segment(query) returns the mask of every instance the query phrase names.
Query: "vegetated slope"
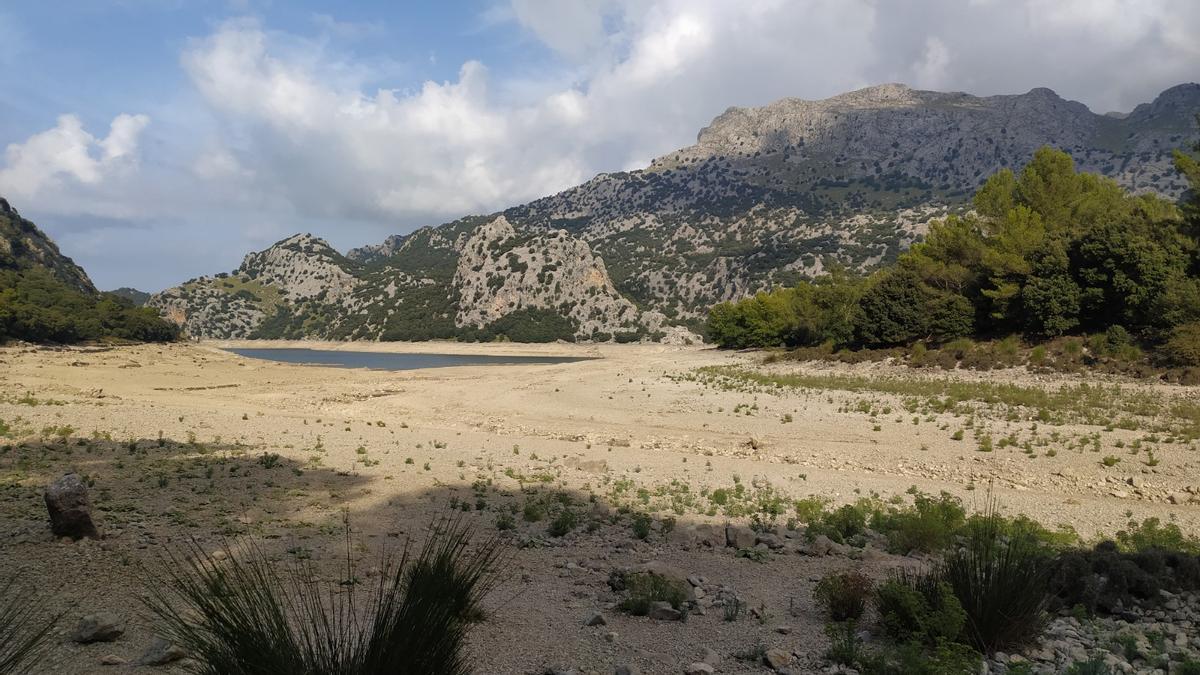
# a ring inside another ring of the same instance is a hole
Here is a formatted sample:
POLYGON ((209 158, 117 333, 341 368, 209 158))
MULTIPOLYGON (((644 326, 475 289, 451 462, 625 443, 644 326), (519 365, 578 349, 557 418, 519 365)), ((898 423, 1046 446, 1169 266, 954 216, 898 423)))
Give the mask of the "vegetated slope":
POLYGON ((176 339, 179 331, 176 326, 160 318, 155 311, 137 307, 129 300, 112 293, 99 293, 83 269, 61 253, 53 242, 31 222, 23 218, 4 199, 0 197, 0 342, 14 339, 65 343, 112 338, 140 341, 164 341, 176 339))
MULTIPOLYGON (((836 266, 865 271, 891 261, 923 235, 931 219, 966 210, 973 191, 1000 168, 1021 168, 1038 146, 1049 145, 1071 152, 1082 169, 1108 175, 1130 190, 1179 197, 1186 185, 1170 167, 1170 151, 1183 144, 1195 128, 1190 114, 1200 106, 1200 84, 1176 86, 1124 117, 1098 115, 1043 88, 1020 95, 986 97, 915 90, 899 85, 882 85, 819 101, 787 99, 756 109, 730 108, 699 133, 697 143, 654 160, 646 170, 602 174, 578 187, 488 216, 473 216, 353 250, 334 262, 349 289, 323 298, 291 295, 281 283, 303 273, 308 264, 294 259, 283 276, 260 281, 253 269, 240 269, 229 279, 204 278, 167 291, 150 301, 196 336, 318 337, 344 339, 411 339, 496 336, 500 318, 516 324, 554 314, 560 321, 547 339, 569 333, 579 339, 683 338, 682 327, 699 328, 710 305, 821 274, 836 266), (464 270, 459 261, 464 254, 475 256, 464 270)), ((326 269, 335 254, 324 243, 312 270, 326 269)))
POLYGON ((84 270, 60 252, 56 244, 30 221, 25 219, 4 199, 0 197, 0 269, 22 271, 33 269, 43 269, 69 288, 87 294, 95 294, 97 290, 84 270))
POLYGON ((125 298, 131 302, 136 306, 144 306, 151 296, 150 293, 130 287, 121 287, 108 292, 119 297, 125 298))

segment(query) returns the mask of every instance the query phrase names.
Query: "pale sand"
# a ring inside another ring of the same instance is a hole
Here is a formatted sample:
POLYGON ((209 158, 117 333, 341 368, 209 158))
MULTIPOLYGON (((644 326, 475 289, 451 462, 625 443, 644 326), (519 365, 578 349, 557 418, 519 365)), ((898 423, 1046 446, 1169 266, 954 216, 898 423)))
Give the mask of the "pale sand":
MULTIPOLYGON (((1188 532, 1200 533, 1200 504, 1170 505, 1164 497, 1196 486, 1200 455, 1190 444, 1161 444, 1153 469, 1110 443, 1145 437, 1146 431, 1105 431, 1099 455, 1060 443, 1055 457, 1029 458, 1013 447, 978 453, 969 433, 963 442, 949 437, 964 421, 948 414, 914 425, 895 397, 837 391, 728 392, 673 378, 707 365, 756 364, 759 355, 657 345, 359 344, 256 342, 252 345, 392 351, 601 357, 569 364, 476 366, 392 372, 280 364, 232 356, 213 343, 106 349, 0 348, 0 417, 20 435, 61 430, 70 438, 6 449, 0 456, 0 569, 18 568, 58 593, 58 603, 81 597, 66 626, 86 611, 114 609, 131 619, 130 632, 114 645, 62 646, 60 672, 95 672, 104 653, 136 658, 150 638, 150 629, 138 615, 139 564, 152 561, 164 545, 192 535, 214 548, 222 531, 267 534, 280 551, 301 551, 319 561, 337 560, 342 512, 347 512, 366 550, 421 534, 452 497, 474 504, 473 482, 484 480, 486 509, 466 517, 491 533, 497 507, 525 500, 517 477, 545 474, 553 483, 526 482, 526 489, 558 489, 604 501, 619 478, 651 490, 676 480, 694 494, 702 489, 768 483, 793 498, 820 494, 840 504, 873 493, 888 499, 914 486, 926 492, 947 491, 980 508, 990 487, 1006 513, 1022 512, 1048 524, 1069 523, 1086 537, 1117 531, 1132 517, 1174 519, 1188 532), (94 498, 108 539, 102 545, 55 543, 47 529, 39 491, 50 479, 72 468, 95 478, 94 498), (895 409, 875 417, 847 409, 862 399, 895 409), (1105 469, 1098 458, 1121 453, 1120 465, 1105 469), (263 452, 281 455, 276 467, 259 463, 263 452), (61 405, 19 403, 24 394, 61 405)), ((634 541, 624 521, 592 533, 578 532, 544 547, 509 551, 508 580, 492 599, 493 613, 471 645, 481 672, 537 672, 549 665, 610 673, 614 663, 637 662, 645 672, 679 672, 706 644, 725 654, 724 671, 758 670, 730 656, 759 640, 819 655, 824 650, 819 618, 808 604, 813 580, 829 569, 857 562, 776 554, 766 565, 734 558, 730 550, 686 551, 653 535, 649 543, 634 541), (655 623, 607 611, 609 627, 583 628, 584 616, 614 600, 604 584, 609 568, 655 558, 668 560, 717 584, 728 584, 770 615, 769 621, 722 622, 719 609, 683 624, 655 623), (790 636, 771 632, 780 623, 794 628, 790 636), (566 562, 589 563, 595 570, 565 568, 566 562)), ((873 367, 818 367, 791 364, 772 370, 886 373, 917 377, 948 375, 873 367)), ((952 374, 964 378, 1006 378, 1057 384, 1072 379, 1005 374, 952 374)), ((986 421, 996 440, 1029 422, 986 421)), ((867 565, 874 573, 907 560, 872 554, 867 565)), ((1149 387, 1165 396, 1196 397, 1195 389, 1149 387)), ((1055 427, 1066 438, 1100 431, 1099 427, 1055 427)), ((523 523, 518 511, 519 531, 528 535, 544 533, 545 523, 523 523)), ((680 522, 726 521, 687 512, 680 522)))

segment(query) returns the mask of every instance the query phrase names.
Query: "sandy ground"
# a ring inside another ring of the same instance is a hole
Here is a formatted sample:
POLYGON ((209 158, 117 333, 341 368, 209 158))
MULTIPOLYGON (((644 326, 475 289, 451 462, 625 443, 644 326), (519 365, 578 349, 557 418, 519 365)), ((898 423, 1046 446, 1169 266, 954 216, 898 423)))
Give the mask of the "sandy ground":
MULTIPOLYGON (((545 536, 546 522, 524 522, 520 508, 506 550, 505 581, 489 600, 489 616, 470 644, 480 673, 541 673, 548 667, 610 673, 616 664, 634 663, 647 673, 679 673, 707 645, 723 655, 722 673, 763 670, 733 655, 760 642, 801 653, 800 672, 818 668, 825 641, 810 599, 813 582, 830 569, 860 565, 875 575, 912 560, 870 551, 858 559, 774 554, 764 563, 733 557, 732 549, 698 548, 657 532, 640 542, 612 509, 624 505, 655 511, 656 505, 706 503, 699 493, 740 483, 796 498, 819 495, 841 504, 865 495, 904 496, 908 488, 956 494, 970 507, 982 507, 990 490, 1007 513, 1025 513, 1047 524, 1068 523, 1086 538, 1117 531, 1132 517, 1173 520, 1190 533, 1200 533, 1200 503, 1182 503, 1196 491, 1200 457, 1194 442, 1146 438, 1148 431, 1066 424, 1043 430, 1034 458, 1014 445, 979 453, 972 435, 983 428, 994 438, 1032 433, 1029 421, 985 412, 972 416, 965 441, 951 436, 968 423, 962 415, 905 412, 903 397, 836 390, 749 391, 707 385, 686 376, 704 365, 756 365, 760 355, 653 345, 470 345, 449 343, 344 345, 257 342, 253 345, 413 352, 588 356, 596 359, 557 365, 493 365, 392 372, 291 365, 242 358, 221 350, 222 343, 94 349, 0 348, 0 418, 9 429, 0 446, 0 570, 16 569, 53 594, 52 606, 69 608, 63 636, 85 612, 112 609, 130 622, 127 634, 114 643, 83 646, 62 640, 53 673, 103 672, 101 656, 136 659, 152 638, 152 627, 137 604, 142 580, 166 549, 191 537, 214 549, 226 535, 261 534, 280 555, 334 562, 343 551, 342 517, 349 515, 356 547, 371 554, 425 533, 432 519, 456 504, 471 504, 466 519, 491 534, 498 514, 551 494, 568 494, 598 522, 560 539, 545 536), (726 585, 763 615, 726 623, 717 608, 684 623, 654 622, 617 613, 606 580, 612 568, 658 559, 704 578, 710 594, 726 585), (46 524, 40 489, 68 469, 90 476, 104 541, 56 542, 46 524), (1154 447, 1154 467, 1126 449, 1137 440, 1154 447), (593 609, 605 612, 608 626, 582 625, 593 609), (1118 453, 1121 463, 1106 468, 1099 458, 1118 453), (1103 448, 1081 448, 1096 433, 1103 448)), ((952 376, 873 367, 790 365, 767 367, 773 372, 866 374, 871 377, 948 377, 1013 380, 1055 388, 1072 379, 1005 374, 952 376)), ((695 522, 727 522, 727 516, 687 505, 655 515, 677 518, 676 532, 695 522)), ((1124 386, 1182 400, 1195 400, 1195 389, 1124 386)))

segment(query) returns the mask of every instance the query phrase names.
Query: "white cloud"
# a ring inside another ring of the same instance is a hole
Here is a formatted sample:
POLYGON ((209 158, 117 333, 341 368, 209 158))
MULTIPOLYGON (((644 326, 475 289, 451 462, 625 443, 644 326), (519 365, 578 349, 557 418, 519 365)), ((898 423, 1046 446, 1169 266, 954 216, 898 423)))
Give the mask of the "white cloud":
MULTIPOLYGON (((73 114, 61 115, 54 128, 35 134, 22 143, 9 144, 5 154, 5 166, 0 171, 0 193, 18 201, 54 206, 64 191, 70 193, 76 188, 92 193, 106 182, 136 169, 136 156, 139 136, 149 121, 148 116, 121 114, 112 121, 108 135, 100 140, 84 129, 81 120, 73 114)), ((91 200, 81 200, 77 205, 69 199, 59 207, 66 212, 88 212, 85 203, 95 203, 91 200)))
POLYGON ((487 8, 470 40, 499 40, 515 33, 545 45, 546 62, 513 64, 465 61, 451 80, 391 84, 403 67, 357 50, 338 51, 346 36, 374 36, 378 24, 351 24, 327 15, 312 15, 312 35, 287 34, 253 19, 230 19, 187 44, 180 56, 188 91, 175 93, 188 105, 130 105, 155 112, 154 142, 140 142, 147 119, 120 115, 105 138, 95 139, 74 116, 63 116, 56 127, 10 146, 0 176, 0 191, 33 213, 95 214, 163 223, 164 232, 136 236, 179 237, 164 228, 200 223, 225 241, 247 242, 291 230, 312 229, 344 248, 470 213, 484 213, 555 192, 602 172, 642 167, 653 157, 693 142, 699 129, 729 106, 762 105, 787 95, 815 99, 886 81, 981 94, 1017 93, 1045 85, 1102 111, 1127 109, 1200 72, 1200 43, 1193 38, 1200 21, 1200 3, 1189 0, 927 0, 902 3, 850 0, 513 0, 487 8), (141 161, 155 169, 137 172, 141 161))

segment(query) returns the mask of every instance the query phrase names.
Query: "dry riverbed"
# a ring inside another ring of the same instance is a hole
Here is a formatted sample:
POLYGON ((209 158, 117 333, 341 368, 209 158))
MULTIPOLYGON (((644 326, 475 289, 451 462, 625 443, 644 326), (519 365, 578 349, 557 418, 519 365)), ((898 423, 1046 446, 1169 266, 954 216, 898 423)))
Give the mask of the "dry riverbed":
POLYGON ((760 364, 761 355, 658 345, 258 344, 253 345, 448 353, 589 356, 596 359, 555 365, 493 365, 390 372, 293 365, 242 358, 218 349, 238 342, 104 348, 4 347, 0 357, 0 570, 19 569, 69 610, 55 673, 98 672, 104 656, 134 661, 152 641, 153 629, 139 605, 145 567, 189 538, 215 550, 226 536, 258 535, 279 558, 309 559, 327 566, 332 578, 344 549, 344 520, 351 522, 353 546, 369 560, 383 548, 423 537, 432 521, 452 508, 485 534, 508 522, 504 581, 488 602, 489 615, 470 645, 480 673, 540 673, 552 668, 611 673, 616 665, 633 664, 648 673, 679 673, 708 647, 721 656, 720 672, 761 672, 762 666, 735 657, 759 646, 796 652, 795 672, 821 670, 826 641, 810 596, 814 582, 830 570, 857 567, 877 576, 913 560, 872 549, 850 556, 796 555, 806 545, 790 507, 776 517, 778 545, 761 563, 704 543, 694 524, 746 524, 753 504, 821 496, 838 505, 866 496, 909 499, 908 491, 947 492, 980 509, 991 493, 1007 514, 1024 513, 1048 525, 1068 524, 1085 538, 1114 533, 1133 519, 1157 517, 1200 535, 1200 459, 1196 389, 1007 372, 982 374, 916 371, 886 366, 760 364), (697 578, 710 610, 683 623, 628 617, 611 608, 618 597, 606 584, 611 570, 652 560, 668 563, 697 578), (61 543, 49 534, 40 492, 50 480, 71 469, 88 477, 104 540, 61 543), (126 633, 113 643, 77 645, 66 638, 80 615, 111 610, 128 622, 126 633), (563 538, 547 535, 547 520, 567 499, 581 516, 577 527, 563 538), (746 616, 728 622, 710 599, 735 594, 745 602, 746 616), (654 531, 644 541, 633 536, 627 511, 651 513, 654 531), (598 610, 607 624, 583 625, 598 610))

